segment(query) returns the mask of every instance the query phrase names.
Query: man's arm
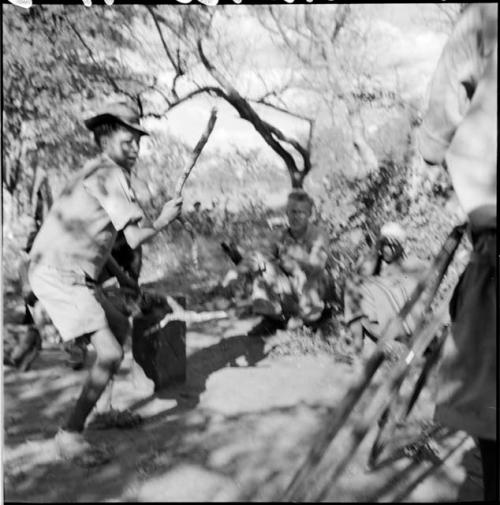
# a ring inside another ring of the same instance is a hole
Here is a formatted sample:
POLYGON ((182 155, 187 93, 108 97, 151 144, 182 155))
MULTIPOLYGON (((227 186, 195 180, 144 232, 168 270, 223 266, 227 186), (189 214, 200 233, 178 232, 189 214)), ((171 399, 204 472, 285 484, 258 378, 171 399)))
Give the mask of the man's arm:
POLYGON ((110 255, 105 265, 105 267, 108 271, 112 277, 116 277, 121 287, 126 287, 131 288, 134 292, 139 293, 139 287, 138 283, 123 270, 114 258, 114 257, 110 255))
POLYGON ((417 133, 420 152, 424 160, 431 165, 442 164, 447 150, 458 126, 463 119, 469 106, 470 100, 477 84, 477 77, 480 72, 480 60, 477 54, 477 44, 478 29, 481 25, 481 14, 479 9, 472 5, 467 8, 457 23, 443 50, 430 84, 428 106, 420 128, 417 133))
POLYGON ((126 226, 123 231, 126 239, 131 248, 134 249, 151 239, 164 229, 180 215, 182 204, 182 198, 176 198, 166 202, 158 218, 152 223, 145 226, 141 226, 137 223, 131 223, 126 226))

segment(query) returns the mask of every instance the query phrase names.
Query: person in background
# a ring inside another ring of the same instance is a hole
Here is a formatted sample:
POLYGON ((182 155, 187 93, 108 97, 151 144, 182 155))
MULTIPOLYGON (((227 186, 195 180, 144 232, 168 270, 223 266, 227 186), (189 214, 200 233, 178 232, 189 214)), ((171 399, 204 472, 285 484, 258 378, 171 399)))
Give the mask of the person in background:
MULTIPOLYGON (((359 354, 363 350, 364 337, 368 336, 376 340, 381 337, 380 333, 389 321, 398 313, 409 298, 418 281, 427 272, 427 264, 415 257, 407 255, 404 246, 406 239, 406 234, 404 230, 398 223, 388 222, 381 227, 376 245, 367 258, 361 259, 358 263, 353 276, 346 281, 344 292, 344 323, 355 352, 359 354)), ((415 323, 411 313, 405 321, 401 330, 401 336, 408 335, 414 330, 415 323)))
POLYGON ((420 154, 428 165, 443 165, 448 171, 455 191, 461 206, 468 217, 469 233, 473 248, 469 263, 459 280, 450 304, 451 332, 444 344, 443 355, 438 374, 435 418, 439 422, 454 429, 467 431, 476 440, 481 454, 485 501, 498 502, 499 497, 498 488, 499 482, 497 428, 497 362, 498 356, 496 319, 498 308, 496 287, 497 283, 496 221, 497 210, 497 76, 498 24, 498 3, 479 3, 467 5, 461 14, 442 52, 430 84, 428 106, 417 134, 420 154))
MULTIPOLYGON (((313 206, 312 198, 303 189, 294 189, 288 195, 286 211, 289 226, 279 232, 272 241, 268 251, 264 253, 258 251, 250 254, 242 260, 238 268, 238 273, 246 273, 250 271, 253 275, 253 283, 251 296, 253 313, 263 317, 261 321, 249 331, 248 336, 267 336, 281 328, 296 329, 304 325, 316 328, 327 318, 329 306, 334 299, 335 294, 332 276, 329 269, 327 247, 328 243, 326 233, 310 222, 313 206)), ((239 277, 233 273, 226 278, 233 282, 239 277)))

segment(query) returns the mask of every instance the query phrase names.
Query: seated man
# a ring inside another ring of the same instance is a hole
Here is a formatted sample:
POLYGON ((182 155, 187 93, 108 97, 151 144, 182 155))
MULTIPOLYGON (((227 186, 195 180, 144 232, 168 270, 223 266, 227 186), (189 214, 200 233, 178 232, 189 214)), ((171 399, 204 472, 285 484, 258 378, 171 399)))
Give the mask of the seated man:
MULTIPOLYGON (((419 279, 427 270, 426 264, 416 258, 406 256, 403 245, 407 236, 401 226, 392 222, 386 224, 381 228, 380 235, 375 248, 370 256, 358 263, 355 275, 346 282, 344 297, 344 321, 351 335, 355 351, 361 352, 363 345, 363 337, 367 334, 374 339, 379 338, 381 332, 390 320, 398 313, 409 298, 419 279)), ((413 331, 415 323, 411 313, 405 320, 401 329, 401 335, 408 335, 413 331)))
POLYGON ((313 201, 303 189, 295 189, 288 195, 287 208, 288 227, 273 241, 267 255, 257 252, 242 261, 238 269, 240 273, 248 271, 253 272, 252 301, 253 312, 263 316, 261 322, 249 332, 249 336, 269 335, 281 327, 291 329, 306 325, 316 328, 327 316, 329 304, 334 298, 333 281, 327 262, 327 237, 325 233, 310 223, 313 201))

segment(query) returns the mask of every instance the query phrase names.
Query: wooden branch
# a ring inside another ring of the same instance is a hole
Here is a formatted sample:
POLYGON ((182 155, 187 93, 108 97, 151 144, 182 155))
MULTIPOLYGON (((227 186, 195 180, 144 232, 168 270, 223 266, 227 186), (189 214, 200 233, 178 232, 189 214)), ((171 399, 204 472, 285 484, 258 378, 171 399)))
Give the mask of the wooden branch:
POLYGON ((315 121, 311 119, 312 120, 309 120, 310 127, 307 145, 307 151, 310 153, 312 149, 312 142, 314 129, 315 125, 315 121))
POLYGON ((160 38, 165 52, 169 61, 174 69, 176 74, 173 80, 172 85, 172 92, 173 96, 177 99, 178 97, 176 89, 177 80, 185 74, 184 70, 179 63, 180 63, 179 54, 177 54, 177 61, 171 53, 164 38, 162 30, 155 12, 152 6, 144 4, 145 7, 151 15, 160 38))
MULTIPOLYGON (((292 77, 290 76, 287 81, 287 82, 276 88, 272 90, 268 91, 258 98, 252 101, 261 102, 262 102, 269 98, 273 96, 277 98, 278 94, 282 93, 290 88, 290 85, 292 81, 292 77)), ((266 83, 259 72, 258 76, 261 81, 264 85, 264 87, 266 83)))
POLYGON ((266 100, 262 99, 257 99, 259 100, 251 100, 249 101, 254 101, 259 104, 273 109, 282 113, 287 114, 298 119, 310 122, 312 121, 312 119, 308 117, 291 111, 283 107, 278 106, 271 103, 266 100))
POLYGON ((178 106, 202 93, 206 93, 211 95, 215 95, 224 99, 228 100, 227 96, 221 88, 210 86, 205 86, 193 91, 182 97, 173 102, 169 102, 169 106, 162 112, 149 112, 143 115, 144 118, 150 117, 158 119, 164 118, 170 111, 178 106))
POLYGON ((285 32, 281 24, 280 20, 277 16, 272 6, 268 6, 268 10, 280 34, 282 39, 285 44, 292 52, 302 63, 309 64, 309 58, 305 57, 299 50, 296 44, 293 44, 292 42, 285 32))
POLYGON ((332 45, 336 40, 341 30, 344 26, 351 9, 350 5, 341 5, 337 7, 336 16, 336 22, 330 38, 332 45))
POLYGON ((213 94, 221 98, 228 100, 226 93, 220 88, 215 86, 205 86, 197 89, 187 94, 171 104, 167 111, 170 111, 176 107, 202 93, 213 94))
POLYGON ((156 17, 158 21, 162 23, 171 30, 178 39, 183 39, 183 34, 166 18, 159 13, 160 12, 155 12, 156 17))
POLYGON ((223 319, 227 319, 230 315, 224 311, 213 311, 199 312, 185 310, 181 310, 168 314, 159 322, 144 332, 144 337, 150 336, 162 329, 171 321, 182 321, 188 324, 199 323, 223 319))
MULTIPOLYGON (((278 141, 275 137, 289 143, 295 147, 300 146, 299 152, 303 155, 303 150, 302 146, 292 139, 288 139, 281 131, 262 120, 248 102, 239 93, 225 77, 207 58, 204 53, 201 40, 197 39, 198 51, 202 62, 205 67, 219 84, 228 91, 225 98, 237 110, 241 117, 251 122, 255 128, 269 146, 284 160, 290 175, 293 187, 300 187, 302 183, 304 171, 299 171, 293 157, 278 141)), ((305 169, 305 174, 311 168, 305 169)))
POLYGON ((302 172, 303 176, 309 172, 311 168, 310 159, 308 151, 296 140, 292 138, 287 136, 280 130, 274 126, 264 121, 261 122, 280 140, 285 142, 289 144, 297 150, 302 157, 304 164, 302 172))
POLYGON ((152 6, 148 5, 149 4, 144 4, 144 6, 148 11, 153 19, 156 28, 162 43, 163 48, 173 68, 178 72, 178 67, 176 63, 175 59, 168 48, 160 26, 155 12, 152 6))
POLYGON ((90 57, 93 63, 98 67, 102 68, 108 81, 116 92, 122 93, 134 99, 136 98, 129 93, 124 91, 123 91, 113 78, 111 77, 109 73, 105 67, 101 67, 97 61, 91 48, 85 41, 80 33, 77 29, 75 25, 70 21, 68 17, 65 17, 66 22, 67 22, 79 40, 86 50, 90 57))
POLYGON ((208 140, 214 128, 217 117, 217 109, 213 108, 208 122, 206 128, 195 147, 188 161, 185 166, 184 170, 176 185, 175 194, 176 192, 177 198, 181 196, 183 187, 193 168, 197 160, 208 140))

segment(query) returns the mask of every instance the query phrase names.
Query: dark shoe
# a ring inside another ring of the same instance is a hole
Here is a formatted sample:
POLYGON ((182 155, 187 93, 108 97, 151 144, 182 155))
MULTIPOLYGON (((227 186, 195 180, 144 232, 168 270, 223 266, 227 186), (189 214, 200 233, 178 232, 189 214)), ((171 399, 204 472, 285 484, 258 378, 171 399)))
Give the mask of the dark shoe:
POLYGON ((247 336, 252 337, 262 337, 269 336, 273 334, 280 329, 285 329, 286 325, 285 321, 277 320, 267 317, 263 317, 261 321, 247 332, 247 336))

